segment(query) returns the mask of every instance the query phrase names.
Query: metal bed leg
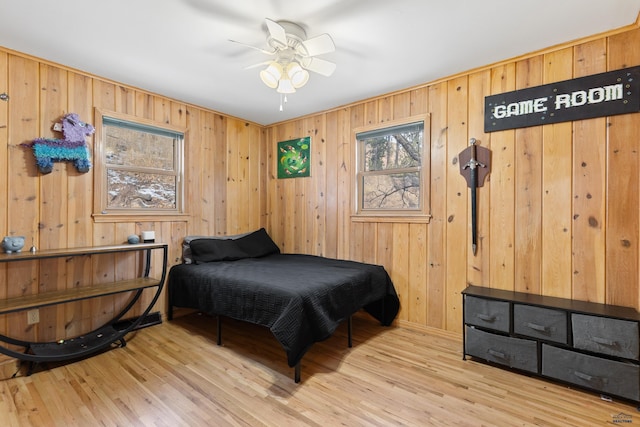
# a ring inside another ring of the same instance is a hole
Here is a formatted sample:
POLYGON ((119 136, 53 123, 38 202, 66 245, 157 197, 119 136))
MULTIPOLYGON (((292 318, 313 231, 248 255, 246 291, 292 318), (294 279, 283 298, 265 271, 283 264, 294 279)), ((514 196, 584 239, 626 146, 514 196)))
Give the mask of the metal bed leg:
POLYGON ((299 360, 295 366, 294 375, 294 379, 295 383, 299 383, 300 381, 300 377, 301 363, 299 360))
POLYGON ((221 333, 222 325, 222 319, 220 315, 218 315, 216 316, 217 322, 217 344, 218 346, 222 345, 222 337, 221 333))
POLYGON ((352 346, 352 316, 349 316, 348 319, 348 326, 347 324, 348 330, 348 347, 351 348, 352 346))

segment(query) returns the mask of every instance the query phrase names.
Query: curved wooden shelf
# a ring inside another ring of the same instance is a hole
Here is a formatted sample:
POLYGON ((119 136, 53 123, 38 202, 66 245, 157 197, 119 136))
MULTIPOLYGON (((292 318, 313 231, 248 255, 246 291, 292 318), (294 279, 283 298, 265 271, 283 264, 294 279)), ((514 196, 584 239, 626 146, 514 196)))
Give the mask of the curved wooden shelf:
POLYGON ((132 245, 117 245, 47 250, 36 252, 0 253, 0 263, 27 261, 128 252, 146 252, 146 261, 142 277, 108 283, 96 284, 46 292, 0 300, 0 314, 4 314, 105 296, 128 292, 136 292, 130 302, 112 320, 92 331, 75 338, 63 339, 53 342, 28 342, 0 335, 0 342, 26 347, 23 353, 0 345, 0 353, 22 360, 33 362, 60 361, 83 357, 98 352, 117 342, 122 346, 127 345, 124 336, 137 327, 143 319, 147 316, 159 297, 164 285, 167 269, 168 245, 163 243, 143 243, 132 245), (142 314, 124 328, 119 329, 114 326, 135 304, 145 288, 157 288, 154 296, 142 314), (152 250, 162 250, 163 262, 161 275, 159 279, 149 277, 152 250))

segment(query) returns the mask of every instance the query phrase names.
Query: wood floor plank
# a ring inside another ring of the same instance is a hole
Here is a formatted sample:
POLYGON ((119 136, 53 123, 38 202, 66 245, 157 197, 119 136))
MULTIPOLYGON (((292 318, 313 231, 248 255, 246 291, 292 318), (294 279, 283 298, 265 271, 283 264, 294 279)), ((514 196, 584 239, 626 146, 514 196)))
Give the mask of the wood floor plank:
POLYGON ((266 328, 226 319, 223 325, 223 347, 215 344, 215 318, 193 313, 130 334, 126 345, 77 362, 39 367, 31 376, 8 377, 0 380, 0 426, 308 426, 327 427, 336 426, 568 426, 615 425, 614 418, 622 413, 637 422, 640 418, 633 404, 625 401, 605 402, 596 394, 570 388, 564 385, 513 373, 472 360, 462 360, 460 336, 439 330, 416 330, 400 327, 383 327, 366 315, 354 317, 353 348, 347 348, 346 325, 341 325, 331 338, 312 347, 302 360, 302 381, 297 385, 293 380, 293 370, 287 366, 284 351, 266 328))

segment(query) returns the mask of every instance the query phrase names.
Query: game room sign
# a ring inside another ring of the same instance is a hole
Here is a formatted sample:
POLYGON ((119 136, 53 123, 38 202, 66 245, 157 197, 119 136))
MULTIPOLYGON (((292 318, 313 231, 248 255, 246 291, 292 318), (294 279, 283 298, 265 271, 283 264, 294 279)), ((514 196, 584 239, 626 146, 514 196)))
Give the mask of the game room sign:
POLYGON ((485 97, 485 112, 484 131, 488 132, 578 120, 636 112, 640 111, 640 66, 638 66, 554 83, 485 97))

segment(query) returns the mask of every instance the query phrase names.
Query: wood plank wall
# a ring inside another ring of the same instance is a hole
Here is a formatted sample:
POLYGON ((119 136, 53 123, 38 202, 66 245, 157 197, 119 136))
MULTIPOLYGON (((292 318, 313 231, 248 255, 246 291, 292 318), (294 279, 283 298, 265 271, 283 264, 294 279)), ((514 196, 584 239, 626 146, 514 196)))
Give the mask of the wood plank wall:
MULTIPOLYGON (((130 234, 141 234, 141 230, 155 230, 156 240, 170 243, 170 265, 180 262, 182 237, 189 234, 218 235, 248 231, 263 226, 266 195, 264 127, 123 85, 12 51, 0 48, 0 93, 8 93, 9 100, 0 102, 0 200, 4 200, 0 212, 0 235, 23 235, 27 236, 26 251, 34 243, 39 249, 124 243, 130 234), (134 218, 121 222, 93 222, 93 173, 78 173, 72 164, 58 162, 50 175, 39 175, 31 151, 19 145, 39 137, 58 137, 51 128, 65 113, 76 112, 85 121, 93 123, 95 108, 123 113, 187 128, 185 160, 188 215, 181 221, 139 221, 134 218)), ((135 276, 140 270, 140 261, 129 256, 108 255, 89 259, 85 257, 35 262, 0 264, 0 299, 60 288, 82 286, 135 276)), ((0 334, 27 340, 34 339, 46 341, 77 336, 103 324, 122 308, 129 296, 122 295, 40 309, 40 323, 28 326, 26 312, 0 316, 0 334)), ((163 295, 155 309, 166 313, 166 296, 163 295)), ((153 259, 152 275, 160 269, 161 256, 153 259)), ((142 304, 148 302, 154 294, 146 289, 142 304)), ((134 312, 139 314, 142 308, 139 303, 134 312)))
POLYGON ((563 45, 392 94, 271 126, 268 130, 269 157, 275 154, 277 141, 312 136, 312 177, 278 180, 270 157, 267 202, 270 232, 285 251, 307 253, 383 264, 390 273, 400 295, 402 307, 399 317, 402 325, 427 326, 461 332, 461 291, 470 284, 640 308, 639 270, 639 176, 640 113, 489 133, 484 133, 484 96, 640 65, 640 30, 635 26, 563 45), (349 202, 353 194, 352 129, 367 124, 381 123, 423 113, 431 114, 430 178, 426 183, 430 196, 431 223, 352 221, 349 202), (470 249, 470 212, 467 182, 460 176, 457 156, 473 137, 492 150, 492 170, 487 182, 478 192, 479 251, 474 257, 470 249))
MULTIPOLYGON (((640 64, 640 30, 636 25, 603 35, 599 35, 351 105, 265 127, 25 55, 0 47, 0 93, 6 92, 11 99, 0 104, 0 200, 6 200, 0 209, 0 235, 25 235, 40 248, 118 243, 143 230, 155 230, 157 240, 170 243, 170 264, 179 263, 181 238, 190 234, 234 234, 265 226, 284 252, 298 252, 384 264, 390 273, 401 297, 400 324, 413 327, 425 326, 461 331, 461 292, 468 283, 640 308, 639 262, 640 218, 639 176, 640 113, 483 134, 484 96, 640 64), (185 160, 188 214, 183 221, 128 221, 112 223, 93 222, 93 174, 79 174, 70 164, 56 164, 53 174, 39 176, 31 154, 19 145, 38 137, 54 137, 51 127, 65 113, 75 112, 91 123, 95 107, 186 127, 188 132, 185 160), (356 222, 351 219, 353 128, 427 113, 431 121, 428 185, 431 222, 356 222), (468 189, 458 170, 457 157, 472 136, 493 151, 493 167, 487 183, 479 191, 479 252, 474 258, 470 250, 468 189), (277 180, 275 166, 276 142, 306 136, 312 137, 312 169, 310 178, 277 180)), ((134 275, 139 263, 126 257, 112 257, 28 263, 17 268, 0 265, 0 298, 134 275)), ((29 327, 24 312, 0 317, 0 333, 27 339, 54 339, 79 335, 109 318, 125 301, 121 296, 41 310, 41 323, 29 327)), ((166 311, 164 295, 156 308, 166 311)))

